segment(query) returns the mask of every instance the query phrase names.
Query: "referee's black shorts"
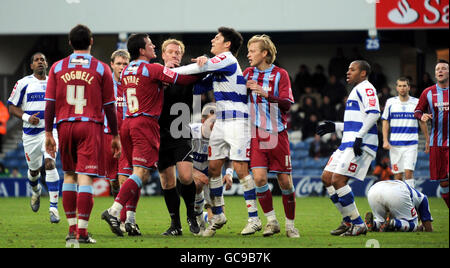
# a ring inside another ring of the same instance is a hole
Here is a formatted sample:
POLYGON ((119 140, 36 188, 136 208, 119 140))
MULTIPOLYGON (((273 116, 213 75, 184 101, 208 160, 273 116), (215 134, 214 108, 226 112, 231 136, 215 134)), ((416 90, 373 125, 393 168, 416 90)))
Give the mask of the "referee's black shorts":
POLYGON ((168 168, 168 167, 176 165, 177 162, 181 162, 185 161, 189 162, 193 162, 191 154, 192 154, 192 147, 190 139, 161 139, 161 142, 159 151, 158 170, 162 171, 168 168))

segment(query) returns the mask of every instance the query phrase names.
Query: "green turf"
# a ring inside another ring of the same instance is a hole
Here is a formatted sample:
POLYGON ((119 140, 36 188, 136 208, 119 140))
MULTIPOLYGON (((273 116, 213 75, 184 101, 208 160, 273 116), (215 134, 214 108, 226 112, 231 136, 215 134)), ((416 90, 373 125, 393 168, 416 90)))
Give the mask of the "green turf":
MULTIPOLYGON (((162 197, 142 197, 139 203, 137 215, 137 221, 143 234, 143 237, 117 237, 111 233, 106 223, 100 219, 101 212, 112 204, 113 198, 95 198, 93 210, 89 226, 89 231, 98 242, 94 245, 81 245, 81 247, 91 247, 95 248, 112 247, 132 248, 136 247, 169 248, 295 248, 299 247, 314 248, 361 248, 366 247, 366 243, 376 240, 382 248, 415 248, 430 247, 449 248, 449 210, 441 198, 430 198, 430 206, 433 219, 434 233, 369 233, 365 236, 353 237, 333 237, 328 232, 338 226, 340 220, 339 213, 328 198, 322 197, 297 198, 296 225, 302 235, 300 239, 290 239, 285 236, 284 229, 284 213, 280 196, 274 196, 274 207, 282 227, 281 233, 271 237, 262 237, 262 231, 254 235, 244 237, 239 235, 246 222, 246 210, 243 197, 225 197, 228 223, 211 238, 195 237, 190 234, 186 221, 184 204, 181 200, 181 212, 184 233, 182 237, 165 237, 160 234, 166 230, 169 224, 169 217, 162 197)), ((29 206, 29 198, 0 198, 0 248, 64 248, 68 228, 61 204, 59 210, 63 220, 58 224, 50 224, 48 217, 48 198, 43 197, 41 201, 41 210, 37 213, 33 213, 29 206)), ((365 198, 356 198, 356 203, 362 216, 370 209, 365 198)), ((261 210, 258 211, 265 225, 266 221, 261 210)))

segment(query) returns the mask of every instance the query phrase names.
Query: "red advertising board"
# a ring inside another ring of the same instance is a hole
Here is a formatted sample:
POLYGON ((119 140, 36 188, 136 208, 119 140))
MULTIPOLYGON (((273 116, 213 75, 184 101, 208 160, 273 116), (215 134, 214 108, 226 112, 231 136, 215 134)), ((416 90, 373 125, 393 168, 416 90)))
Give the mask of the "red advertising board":
POLYGON ((380 0, 376 2, 376 29, 411 29, 448 28, 449 26, 449 0, 380 0))

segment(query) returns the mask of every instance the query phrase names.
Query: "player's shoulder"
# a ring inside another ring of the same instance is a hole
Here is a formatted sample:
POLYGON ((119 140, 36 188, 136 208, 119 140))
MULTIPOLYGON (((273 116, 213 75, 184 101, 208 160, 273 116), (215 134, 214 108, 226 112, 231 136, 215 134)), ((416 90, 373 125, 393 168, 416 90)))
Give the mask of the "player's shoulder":
POLYGON ((283 68, 276 65, 273 65, 273 68, 272 72, 276 72, 281 73, 287 75, 288 75, 288 74, 287 70, 283 68))
POLYGON ((422 97, 422 95, 425 96, 429 93, 428 92, 435 90, 436 90, 437 86, 436 88, 436 84, 434 85, 433 85, 424 89, 421 95, 422 97))
POLYGON ((29 83, 35 80, 34 78, 35 78, 33 74, 29 75, 23 77, 17 81, 17 84, 22 85, 28 84, 29 83))
POLYGON ((250 74, 254 72, 255 71, 255 67, 248 67, 243 71, 243 75, 246 76, 248 74, 250 74))
POLYGON ((410 97, 408 101, 411 103, 416 104, 419 102, 419 99, 415 97, 411 96, 410 97))
POLYGON ((386 100, 386 106, 389 105, 396 104, 394 103, 399 103, 399 97, 397 96, 393 96, 395 97, 391 97, 386 100))

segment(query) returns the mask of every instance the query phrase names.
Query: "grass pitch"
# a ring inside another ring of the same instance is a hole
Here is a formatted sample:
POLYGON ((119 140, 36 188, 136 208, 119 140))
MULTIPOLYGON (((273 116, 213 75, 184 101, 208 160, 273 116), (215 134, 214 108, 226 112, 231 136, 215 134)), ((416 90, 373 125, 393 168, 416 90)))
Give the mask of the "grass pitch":
MULTIPOLYGON (((183 237, 167 237, 160 235, 169 227, 170 219, 162 196, 141 198, 137 210, 137 221, 143 235, 139 237, 118 237, 111 233, 108 225, 100 219, 100 214, 113 203, 113 199, 106 197, 98 197, 94 199, 94 205, 89 225, 89 231, 98 242, 94 245, 79 245, 84 248, 239 248, 364 248, 374 242, 382 248, 449 248, 449 211, 443 200, 439 198, 430 198, 430 209, 434 220, 433 224, 434 232, 430 233, 371 233, 357 237, 333 237, 328 232, 340 224, 340 214, 328 198, 322 197, 297 198, 296 219, 296 227, 300 230, 301 239, 288 239, 284 232, 284 212, 280 196, 274 196, 274 207, 282 228, 281 233, 271 237, 262 237, 262 231, 250 236, 244 236, 238 235, 246 224, 247 214, 244 199, 239 196, 225 196, 226 206, 225 210, 228 220, 227 224, 211 238, 197 237, 192 235, 186 222, 184 202, 181 200, 181 210, 183 229, 183 237)), ((66 247, 65 237, 69 229, 60 200, 59 208, 61 219, 60 224, 50 224, 48 213, 48 198, 44 197, 41 200, 41 208, 37 213, 33 213, 29 206, 29 198, 0 198, 0 248, 62 248, 66 247)), ((362 216, 370 209, 366 198, 356 198, 356 204, 362 216)), ((260 208, 259 213, 264 226, 267 222, 260 208)))

